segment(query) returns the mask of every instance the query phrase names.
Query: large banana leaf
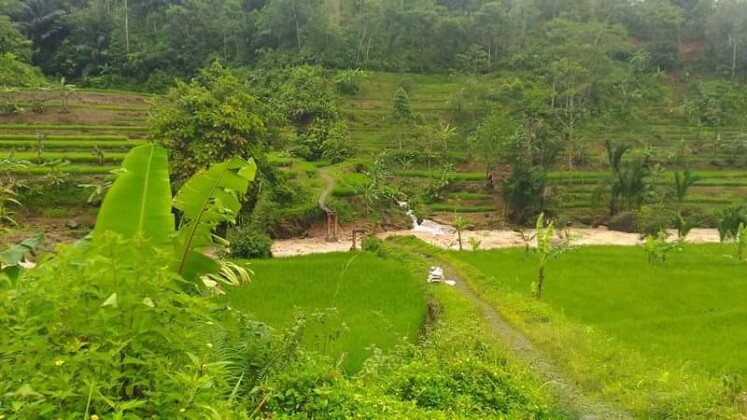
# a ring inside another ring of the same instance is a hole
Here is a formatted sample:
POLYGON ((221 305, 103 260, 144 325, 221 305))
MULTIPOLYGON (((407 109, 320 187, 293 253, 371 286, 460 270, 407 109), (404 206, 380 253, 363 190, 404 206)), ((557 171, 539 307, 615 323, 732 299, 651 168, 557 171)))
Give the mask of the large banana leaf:
POLYGON ((93 241, 99 240, 105 232, 111 231, 126 239, 140 238, 149 240, 156 246, 168 246, 174 233, 174 219, 171 212, 172 202, 167 153, 163 148, 150 144, 134 148, 127 155, 123 163, 123 170, 104 199, 98 215, 93 235, 93 241))
POLYGON ((253 160, 248 161, 238 158, 234 158, 225 162, 214 165, 208 170, 197 173, 181 188, 174 199, 174 207, 180 210, 183 215, 182 225, 175 237, 175 271, 187 279, 193 280, 202 275, 219 271, 221 265, 216 261, 205 256, 201 251, 216 244, 213 239, 212 231, 221 223, 234 223, 241 206, 238 196, 245 194, 256 173, 257 167, 253 160))

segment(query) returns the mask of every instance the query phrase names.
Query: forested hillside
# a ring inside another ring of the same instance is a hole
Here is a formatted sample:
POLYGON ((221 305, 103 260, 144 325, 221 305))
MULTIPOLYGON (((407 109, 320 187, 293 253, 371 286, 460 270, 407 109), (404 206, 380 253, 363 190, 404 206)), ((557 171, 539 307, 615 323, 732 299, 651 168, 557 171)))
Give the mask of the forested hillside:
POLYGON ((654 69, 712 74, 740 80, 747 73, 747 5, 737 0, 657 0, 635 1, 605 0, 307 0, 162 0, 3 0, 0 8, 10 19, 0 19, 0 49, 39 66, 46 74, 96 86, 160 88, 173 77, 193 77, 201 67, 216 59, 233 66, 265 66, 318 64, 327 68, 380 70, 392 72, 485 73, 497 70, 551 70, 562 41, 589 41, 585 47, 575 43, 575 56, 567 57, 588 72, 611 76, 612 69, 601 63, 591 66, 595 54, 606 54, 615 64, 628 63, 636 57, 637 69, 642 71, 641 52, 648 53, 647 63, 654 69), (585 62, 578 55, 591 53, 585 62), (19 39, 20 32, 30 43, 19 39))

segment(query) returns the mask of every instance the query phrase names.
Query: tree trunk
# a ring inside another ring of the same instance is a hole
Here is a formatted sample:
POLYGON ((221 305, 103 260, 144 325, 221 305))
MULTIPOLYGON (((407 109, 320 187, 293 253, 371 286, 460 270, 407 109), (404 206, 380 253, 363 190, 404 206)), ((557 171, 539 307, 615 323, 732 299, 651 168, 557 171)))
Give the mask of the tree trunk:
POLYGON ((462 237, 462 233, 461 230, 459 230, 457 231, 458 237, 459 251, 463 251, 462 237))
POLYGON ((733 48, 732 55, 732 64, 731 81, 734 82, 736 69, 737 48, 737 44, 736 40, 733 35, 732 38, 732 50, 733 48))
POLYGON ((545 275, 544 266, 540 266, 538 274, 538 279, 536 291, 536 298, 538 301, 541 300, 542 296, 543 288, 544 287, 545 275))
POLYGON ((292 3, 292 7, 293 15, 295 23, 295 28, 297 44, 298 49, 300 50, 301 46, 300 24, 298 18, 296 5, 296 1, 294 0, 292 3))
POLYGON ((125 16, 125 25, 126 47, 126 51, 128 55, 130 52, 130 44, 129 23, 128 1, 129 0, 124 0, 125 16))

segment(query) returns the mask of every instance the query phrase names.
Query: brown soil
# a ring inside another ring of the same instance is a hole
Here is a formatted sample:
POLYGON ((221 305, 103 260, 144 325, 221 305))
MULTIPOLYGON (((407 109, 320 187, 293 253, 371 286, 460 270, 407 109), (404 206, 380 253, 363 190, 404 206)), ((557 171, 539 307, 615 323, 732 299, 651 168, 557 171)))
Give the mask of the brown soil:
POLYGON ((56 244, 69 243, 73 243, 81 239, 91 232, 95 219, 95 215, 91 214, 80 214, 63 219, 59 218, 29 217, 24 219, 21 225, 12 229, 8 232, 4 232, 0 230, 0 249, 3 249, 24 239, 40 233, 44 234, 45 240, 44 250, 52 250, 56 244), (76 228, 72 228, 67 225, 73 222, 78 225, 76 228))
MULTIPOLYGON (((28 112, 0 117, 0 131, 2 131, 2 124, 26 124, 49 125, 53 124, 60 125, 118 125, 133 126, 144 125, 138 121, 129 120, 132 117, 146 117, 148 113, 141 111, 132 112, 122 111, 112 111, 89 108, 75 108, 63 113, 56 109, 50 109, 42 113, 36 113, 28 112)), ((44 130, 48 133, 53 133, 55 130, 44 130)), ((13 133, 22 133, 18 130, 13 130, 13 133)), ((70 133, 68 131, 61 133, 70 133)))
MULTIPOLYGON (((146 107, 151 97, 134 94, 117 93, 109 94, 90 92, 79 92, 69 99, 69 104, 74 105, 86 104, 93 105, 130 105, 140 107, 146 107)), ((29 91, 14 93, 14 97, 21 101, 30 101, 41 97, 41 93, 36 93, 29 91)), ((60 105, 61 100, 58 92, 50 91, 45 94, 46 103, 52 105, 60 105)))

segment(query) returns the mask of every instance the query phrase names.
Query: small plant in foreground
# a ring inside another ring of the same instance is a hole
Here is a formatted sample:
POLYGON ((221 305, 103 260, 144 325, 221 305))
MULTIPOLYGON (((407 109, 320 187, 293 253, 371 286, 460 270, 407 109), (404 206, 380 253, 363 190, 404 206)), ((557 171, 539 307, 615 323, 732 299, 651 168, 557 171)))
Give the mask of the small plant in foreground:
POLYGON ((463 247, 462 232, 470 226, 467 219, 461 216, 456 216, 452 223, 455 230, 457 234, 457 240, 460 251, 463 251, 463 247))
POLYGON ((480 247, 482 243, 483 242, 474 237, 470 237, 469 239, 469 243, 471 248, 473 252, 478 250, 480 247))
POLYGON ((548 262, 553 259, 570 250, 570 236, 566 235, 561 241, 555 241, 555 231, 554 224, 551 220, 546 226, 543 213, 538 218, 536 228, 537 252, 539 256, 537 281, 535 289, 535 296, 537 300, 541 300, 546 278, 545 270, 548 262))
POLYGON ((644 249, 648 255, 648 261, 650 265, 661 264, 665 264, 669 253, 681 250, 681 242, 679 239, 674 241, 668 241, 668 234, 663 230, 656 235, 647 235, 644 245, 644 249))
POLYGON ((680 214, 675 217, 674 224, 675 228, 677 229, 678 239, 684 242, 687 236, 691 230, 698 226, 698 224, 694 222, 688 221, 680 214))

